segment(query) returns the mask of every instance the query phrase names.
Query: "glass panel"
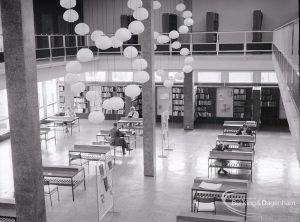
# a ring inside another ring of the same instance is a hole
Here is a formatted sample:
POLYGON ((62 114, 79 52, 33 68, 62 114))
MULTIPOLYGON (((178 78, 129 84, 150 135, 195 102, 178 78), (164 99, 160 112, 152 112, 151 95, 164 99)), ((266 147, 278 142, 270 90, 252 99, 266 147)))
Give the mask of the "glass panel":
POLYGON ((56 83, 56 79, 54 79, 52 80, 47 81, 45 82, 46 87, 46 91, 47 105, 52 104, 57 102, 57 96, 56 83))
POLYGON ((100 82, 105 82, 106 80, 106 72, 100 71, 98 72, 85 72, 85 80, 88 81, 97 82, 95 81, 100 82))
POLYGON ((175 77, 175 76, 177 72, 169 72, 168 76, 169 74, 169 77, 174 77, 175 78, 175 82, 181 82, 181 83, 185 81, 183 80, 177 80, 175 77))
POLYGON ((5 90, 0 90, 0 120, 6 118, 8 118, 8 110, 7 95, 7 91, 5 90))
POLYGON ((38 101, 39 107, 42 107, 44 105, 43 100, 43 93, 42 82, 38 82, 38 101))
POLYGON ((7 131, 10 129, 9 125, 9 121, 10 120, 6 119, 1 120, 0 118, 0 132, 7 131))
POLYGON ((112 72, 112 81, 115 82, 132 82, 133 80, 133 72, 112 72))
POLYGON ((162 82, 162 80, 161 76, 159 76, 158 77, 157 72, 155 72, 155 82, 162 82))
POLYGON ((275 72, 261 72, 261 83, 278 83, 277 77, 275 72))
POLYGON ((198 72, 198 82, 205 83, 221 83, 221 72, 198 72))
POLYGON ((40 108, 39 111, 39 119, 41 120, 45 118, 44 112, 44 108, 40 108))
POLYGON ((229 72, 229 82, 232 83, 252 83, 253 81, 253 73, 251 72, 229 72))
POLYGON ((54 111, 54 105, 50 105, 48 106, 47 107, 47 117, 52 116, 55 114, 54 111))

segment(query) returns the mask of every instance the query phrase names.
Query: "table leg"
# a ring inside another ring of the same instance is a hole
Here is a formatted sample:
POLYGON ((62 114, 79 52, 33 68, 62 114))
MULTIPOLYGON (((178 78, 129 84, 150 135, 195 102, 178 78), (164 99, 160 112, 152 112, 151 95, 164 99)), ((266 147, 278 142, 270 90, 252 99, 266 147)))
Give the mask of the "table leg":
POLYGON ((73 178, 71 178, 71 182, 72 192, 72 197, 74 203, 74 187, 73 178))
POLYGON ((191 212, 193 212, 193 188, 191 191, 191 212))
POLYGON ((247 218, 247 194, 244 196, 246 196, 245 203, 245 222, 247 218))
POLYGON ((84 189, 86 192, 86 186, 85 175, 85 171, 83 167, 83 171, 84 181, 84 189))

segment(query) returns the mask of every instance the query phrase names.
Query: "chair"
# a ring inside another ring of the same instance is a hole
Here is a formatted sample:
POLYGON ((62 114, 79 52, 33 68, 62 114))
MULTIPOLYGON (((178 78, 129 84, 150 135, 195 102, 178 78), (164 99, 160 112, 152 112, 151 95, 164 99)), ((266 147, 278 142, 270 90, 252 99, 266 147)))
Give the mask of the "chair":
POLYGON ((80 153, 76 154, 72 153, 69 153, 69 166, 76 166, 85 167, 83 166, 87 165, 89 171, 89 161, 84 159, 82 159, 82 157, 80 153))
POLYGON ((49 181, 45 181, 44 184, 44 194, 45 196, 49 196, 51 205, 52 208, 52 196, 56 191, 58 195, 58 202, 59 200, 59 191, 58 186, 52 185, 50 185, 49 181))
POLYGON ((214 212, 216 214, 215 198, 205 198, 197 196, 194 199, 194 212, 214 212))

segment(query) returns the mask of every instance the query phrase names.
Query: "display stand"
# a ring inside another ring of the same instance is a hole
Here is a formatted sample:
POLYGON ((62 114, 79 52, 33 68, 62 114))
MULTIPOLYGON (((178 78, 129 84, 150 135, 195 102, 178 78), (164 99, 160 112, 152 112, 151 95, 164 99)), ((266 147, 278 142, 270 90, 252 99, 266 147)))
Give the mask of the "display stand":
POLYGON ((111 160, 110 160, 106 163, 101 163, 97 164, 96 169, 96 177, 97 199, 98 221, 101 222, 104 217, 107 213, 119 214, 119 212, 115 212, 114 210, 114 206, 113 185, 113 176, 112 172, 113 168, 113 165, 111 160))
POLYGON ((166 154, 165 156, 164 153, 165 147, 166 145, 168 149, 169 147, 169 140, 168 127, 169 113, 168 111, 164 111, 161 115, 161 128, 162 136, 162 140, 161 155, 158 155, 159 158, 167 158, 166 154))

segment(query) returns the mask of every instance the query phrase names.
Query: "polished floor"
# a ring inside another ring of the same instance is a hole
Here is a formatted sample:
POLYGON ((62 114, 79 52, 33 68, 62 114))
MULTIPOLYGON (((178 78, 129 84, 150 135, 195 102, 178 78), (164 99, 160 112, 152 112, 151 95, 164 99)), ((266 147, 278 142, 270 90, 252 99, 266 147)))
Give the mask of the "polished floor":
MULTIPOLYGON (((209 150, 215 145, 216 134, 222 134, 221 126, 210 125, 202 126, 195 130, 186 132, 178 125, 170 123, 170 145, 174 150, 167 153, 167 158, 157 158, 157 174, 155 178, 147 178, 143 176, 143 156, 141 138, 139 139, 137 149, 132 152, 130 156, 118 158, 113 172, 114 184, 114 211, 107 214, 103 221, 108 222, 170 222, 175 221, 176 215, 180 212, 188 212, 190 208, 190 195, 193 179, 198 176, 207 177, 207 158, 209 150)), ((300 222, 300 170, 295 148, 290 133, 286 130, 266 131, 268 130, 258 131, 256 148, 253 181, 250 185, 249 194, 251 205, 248 210, 249 216, 246 221, 255 222, 300 222), (254 205, 263 202, 263 206, 254 205)), ((96 186, 95 173, 92 165, 87 180, 87 192, 80 186, 75 193, 75 202, 73 203, 71 197, 71 192, 69 188, 60 188, 61 198, 59 202, 54 196, 53 207, 50 207, 49 198, 46 199, 48 222, 97 222, 96 186)), ((59 133, 56 146, 52 140, 46 151, 44 143, 42 148, 43 164, 67 165, 68 161, 68 149, 77 143, 90 143, 95 140, 95 134, 101 129, 109 129, 112 123, 110 120, 99 126, 92 125, 86 121, 81 121, 81 132, 75 131, 74 136, 67 136, 59 133)), ((0 143, 0 197, 10 197, 13 192, 12 172, 10 146, 10 140, 0 143)), ((217 212, 221 214, 232 214, 221 203, 217 205, 217 212)), ((157 127, 157 155, 161 153, 161 145, 160 129, 157 127)))

